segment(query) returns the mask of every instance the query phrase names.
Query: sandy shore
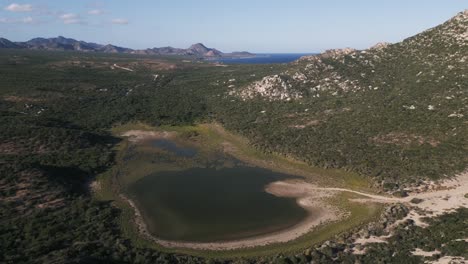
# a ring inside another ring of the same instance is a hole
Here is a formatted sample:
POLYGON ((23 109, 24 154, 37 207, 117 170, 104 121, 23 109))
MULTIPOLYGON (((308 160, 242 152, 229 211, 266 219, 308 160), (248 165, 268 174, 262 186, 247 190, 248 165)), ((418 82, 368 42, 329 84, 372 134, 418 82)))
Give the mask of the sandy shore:
POLYGON ((276 243, 282 243, 294 240, 303 235, 309 232, 315 227, 320 225, 338 220, 345 216, 338 209, 326 203, 324 200, 332 196, 334 192, 319 190, 313 185, 305 182, 284 182, 280 181, 269 184, 264 190, 278 197, 283 197, 296 198, 298 205, 305 209, 309 215, 299 223, 289 228, 277 232, 245 239, 231 241, 206 243, 174 241, 169 241, 156 238, 149 233, 139 210, 133 201, 122 195, 120 197, 128 202, 135 212, 135 218, 140 232, 153 241, 163 246, 170 248, 186 248, 202 250, 229 250, 269 245, 276 243))
POLYGON ((120 135, 127 138, 128 136, 128 140, 133 143, 137 143, 147 139, 166 138, 170 138, 175 135, 175 132, 161 131, 151 131, 135 130, 130 130, 120 135))

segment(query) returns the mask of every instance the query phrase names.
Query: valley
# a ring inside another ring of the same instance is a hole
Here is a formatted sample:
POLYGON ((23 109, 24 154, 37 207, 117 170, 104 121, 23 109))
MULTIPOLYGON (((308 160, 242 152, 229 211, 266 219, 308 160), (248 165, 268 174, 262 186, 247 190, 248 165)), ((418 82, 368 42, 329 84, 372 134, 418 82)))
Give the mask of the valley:
POLYGON ((288 64, 226 64, 168 55, 44 50, 32 50, 15 47, 0 49, 0 247, 2 263, 357 263, 433 263, 452 260, 461 262, 467 259, 467 218, 468 110, 467 105, 468 11, 463 11, 440 25, 397 43, 381 44, 365 50, 342 49, 305 57, 288 64))

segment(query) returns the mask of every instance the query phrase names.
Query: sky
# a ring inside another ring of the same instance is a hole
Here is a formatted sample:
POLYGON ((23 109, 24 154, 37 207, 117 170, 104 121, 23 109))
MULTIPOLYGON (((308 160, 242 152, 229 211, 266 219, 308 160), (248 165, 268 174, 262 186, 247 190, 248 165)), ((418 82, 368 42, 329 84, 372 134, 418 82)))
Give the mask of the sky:
POLYGON ((441 23, 468 8, 468 0, 395 0, 387 1, 365 0, 164 0, 16 0, 0 0, 0 36, 15 41, 25 41, 35 37, 50 37, 63 36, 103 44, 110 44, 137 49, 168 46, 183 48, 199 42, 222 51, 247 51, 261 53, 299 53, 320 52, 328 49, 350 47, 360 49, 367 48, 379 42, 397 42, 441 23))

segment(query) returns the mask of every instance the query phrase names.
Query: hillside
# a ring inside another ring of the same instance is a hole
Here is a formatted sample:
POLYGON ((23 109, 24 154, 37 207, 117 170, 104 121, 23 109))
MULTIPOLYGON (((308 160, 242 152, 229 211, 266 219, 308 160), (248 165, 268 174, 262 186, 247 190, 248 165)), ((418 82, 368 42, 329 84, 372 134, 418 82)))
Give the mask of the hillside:
POLYGON ((270 87, 254 84, 241 91, 239 95, 244 99, 252 98, 256 95, 272 100, 294 98, 307 98, 328 95, 339 97, 346 93, 367 92, 371 90, 390 89, 397 86, 397 81, 409 79, 416 82, 411 84, 413 89, 417 89, 423 82, 441 82, 444 78, 456 83, 456 78, 462 78, 466 68, 468 37, 468 11, 464 11, 441 25, 396 44, 380 43, 370 49, 361 51, 349 48, 340 50, 329 50, 319 55, 303 57, 292 66, 290 70, 282 73, 277 78, 281 79, 278 84, 270 87), (408 71, 420 68, 420 71, 415 73, 408 71))
POLYGON ((266 150, 287 154, 316 165, 327 167, 344 167, 368 175, 376 176, 386 187, 397 186, 388 182, 412 182, 417 185, 417 179, 436 178, 462 171, 467 166, 468 130, 467 123, 468 61, 468 11, 464 11, 441 25, 396 44, 380 44, 367 50, 330 50, 320 55, 304 57, 289 66, 287 70, 265 77, 248 85, 231 89, 228 96, 235 99, 236 103, 250 107, 230 106, 226 112, 234 112, 238 109, 251 109, 224 121, 232 128, 253 136, 256 145, 266 150))

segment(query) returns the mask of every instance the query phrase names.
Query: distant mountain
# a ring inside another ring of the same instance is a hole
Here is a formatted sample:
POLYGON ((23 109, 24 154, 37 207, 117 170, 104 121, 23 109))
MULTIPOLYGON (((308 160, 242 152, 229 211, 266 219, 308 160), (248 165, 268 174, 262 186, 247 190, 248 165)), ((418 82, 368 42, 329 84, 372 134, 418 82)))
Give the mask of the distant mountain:
POLYGON ((246 51, 242 51, 240 52, 233 52, 229 54, 236 57, 248 57, 253 55, 253 54, 246 51))
POLYGON ((56 38, 35 38, 28 41, 20 43, 15 43, 28 49, 39 50, 57 50, 64 51, 68 50, 73 51, 71 50, 80 51, 86 51, 90 52, 95 51, 103 46, 98 44, 93 43, 89 43, 60 36, 56 38))
POLYGON ((254 54, 247 52, 224 53, 216 49, 206 47, 203 43, 198 43, 191 45, 188 49, 184 49, 169 47, 155 48, 143 50, 138 50, 131 52, 133 53, 140 54, 159 55, 192 56, 205 58, 220 57, 246 57, 255 56, 254 54))
POLYGON ((21 48, 21 46, 4 38, 0 38, 0 48, 21 48))
POLYGON ((0 38, 0 48, 24 49, 37 50, 64 51, 98 52, 109 53, 124 53, 135 54, 156 55, 179 56, 191 56, 199 58, 224 57, 241 57, 254 56, 256 55, 246 52, 224 53, 216 49, 206 47, 206 46, 201 43, 192 44, 188 49, 183 49, 170 47, 154 48, 142 50, 135 50, 127 48, 115 46, 110 44, 104 45, 77 40, 61 36, 54 38, 35 38, 25 42, 13 42, 4 38, 0 38))
POLYGON ((195 55, 200 56, 215 57, 219 57, 223 55, 223 53, 215 49, 208 48, 202 44, 200 43, 199 43, 192 45, 188 50, 189 52, 194 54, 195 55))
POLYGON ((201 43, 197 43, 190 46, 188 50, 196 54, 204 54, 212 50, 208 48, 201 43))
POLYGON ((109 44, 104 46, 103 46, 97 49, 98 52, 111 53, 132 53, 133 51, 132 49, 120 47, 109 44))
POLYGON ((155 55, 172 55, 185 56, 190 54, 187 54, 185 49, 182 49, 170 47, 163 47, 161 48, 154 48, 142 50, 137 50, 132 53, 138 54, 155 55))

